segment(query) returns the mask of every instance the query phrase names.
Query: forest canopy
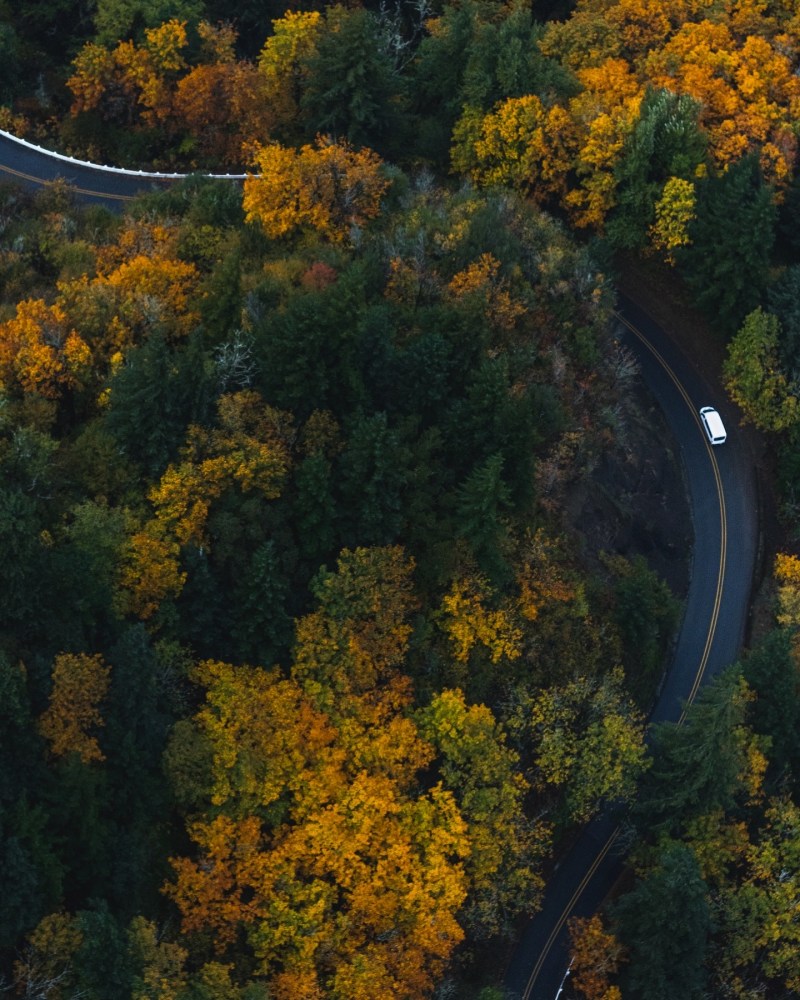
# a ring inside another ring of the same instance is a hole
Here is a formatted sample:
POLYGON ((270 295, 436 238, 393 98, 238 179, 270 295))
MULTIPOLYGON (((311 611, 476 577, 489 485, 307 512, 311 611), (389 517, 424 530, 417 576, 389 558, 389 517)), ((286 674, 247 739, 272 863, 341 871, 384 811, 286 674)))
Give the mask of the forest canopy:
POLYGON ((800 117, 800 25, 793 3, 581 0, 559 21, 517 2, 301 5, 289 11, 254 0, 231 12, 212 0, 100 0, 94 5, 10 2, 0 8, 0 127, 89 160, 192 174, 110 212, 57 181, 35 192, 0 184, 0 832, 0 976, 15 995, 60 1000, 299 1000, 494 996, 497 952, 538 905, 558 851, 609 800, 632 803, 635 882, 607 914, 573 926, 576 989, 588 998, 750 995, 799 989, 791 882, 796 836, 798 567, 789 552, 777 560, 777 631, 697 700, 686 727, 644 730, 680 611, 680 584, 660 578, 657 546, 639 525, 654 433, 630 354, 614 335, 614 268, 629 254, 674 275, 727 341, 724 383, 744 414, 778 444, 785 514, 795 511, 798 373, 796 120, 800 117), (243 184, 201 176, 230 169, 247 173, 243 184))

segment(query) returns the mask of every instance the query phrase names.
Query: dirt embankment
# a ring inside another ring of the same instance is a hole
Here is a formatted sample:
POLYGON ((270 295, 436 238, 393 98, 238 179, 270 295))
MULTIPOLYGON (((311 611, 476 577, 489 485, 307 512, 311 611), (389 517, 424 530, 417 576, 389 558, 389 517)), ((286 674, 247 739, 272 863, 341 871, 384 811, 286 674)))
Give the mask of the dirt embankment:
POLYGON ((567 503, 566 518, 582 540, 585 555, 599 563, 599 553, 620 554, 628 558, 642 555, 678 598, 683 598, 688 588, 689 557, 692 543, 691 524, 684 479, 678 452, 670 446, 671 437, 660 409, 641 380, 637 379, 629 390, 614 444, 600 454, 589 477, 571 490, 567 503))

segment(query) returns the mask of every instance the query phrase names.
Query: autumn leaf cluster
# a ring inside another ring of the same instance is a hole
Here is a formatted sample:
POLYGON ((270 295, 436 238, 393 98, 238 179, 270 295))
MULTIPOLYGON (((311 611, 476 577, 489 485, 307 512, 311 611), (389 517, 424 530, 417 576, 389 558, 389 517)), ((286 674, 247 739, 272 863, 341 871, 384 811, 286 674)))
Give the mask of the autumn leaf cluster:
POLYGON ((464 975, 464 953, 488 954, 540 900, 553 843, 610 797, 628 796, 642 764, 642 711, 653 677, 638 670, 638 634, 622 631, 623 609, 645 598, 663 609, 651 653, 656 661, 674 619, 661 584, 645 565, 627 558, 585 560, 560 512, 571 487, 592 474, 577 458, 614 440, 606 401, 617 385, 618 359, 606 332, 609 304, 603 272, 554 222, 518 198, 404 185, 374 155, 347 143, 324 140, 288 154, 286 169, 313 183, 290 226, 271 226, 265 176, 245 187, 196 179, 144 198, 123 216, 79 208, 61 184, 30 200, 8 192, 0 346, 0 531, 4 551, 0 677, 5 712, 0 749, 29 763, 4 767, 2 841, 9 887, 0 915, 0 948, 23 992, 46 982, 51 997, 107 982, 114 962, 121 992, 133 996, 430 997, 444 977, 464 975))

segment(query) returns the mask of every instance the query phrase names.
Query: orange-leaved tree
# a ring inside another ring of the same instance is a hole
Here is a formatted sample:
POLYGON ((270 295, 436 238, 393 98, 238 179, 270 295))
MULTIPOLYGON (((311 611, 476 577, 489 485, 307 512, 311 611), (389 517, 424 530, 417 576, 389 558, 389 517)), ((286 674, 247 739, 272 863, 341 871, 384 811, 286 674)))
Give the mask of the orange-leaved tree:
POLYGON ((586 1000, 620 1000, 621 994, 617 986, 611 986, 611 978, 616 975, 624 958, 623 948, 613 934, 606 931, 599 916, 595 915, 590 918, 572 918, 568 925, 571 941, 571 954, 572 984, 586 1000))
POLYGON ((173 19, 155 28, 145 29, 145 42, 140 47, 130 41, 122 41, 111 51, 91 42, 86 44, 74 61, 74 74, 66 81, 74 97, 72 114, 101 108, 105 117, 130 125, 141 119, 151 125, 167 120, 172 115, 172 98, 175 80, 186 65, 183 53, 187 45, 186 23, 173 19))
POLYGON ((53 686, 48 707, 39 719, 39 729, 48 742, 54 756, 61 757, 75 752, 84 763, 105 760, 93 730, 105 724, 99 706, 107 693, 110 682, 110 669, 99 654, 61 654, 55 657, 52 673, 53 686))
POLYGON ((140 346, 151 334, 158 333, 171 342, 186 337, 199 323, 198 303, 201 274, 194 264, 180 259, 177 247, 177 228, 166 225, 137 221, 124 225, 114 242, 96 248, 94 277, 87 275, 57 283, 58 292, 55 304, 92 348, 98 369, 116 354, 120 362, 132 347, 140 346))
POLYGON ((691 95, 701 103, 700 122, 708 131, 710 152, 716 164, 723 168, 754 149, 759 151, 765 175, 771 181, 785 183, 793 171, 796 155, 796 140, 792 126, 800 110, 800 81, 795 74, 793 60, 780 46, 765 38, 751 35, 739 41, 725 23, 687 22, 664 45, 650 53, 645 68, 648 80, 653 86, 691 95))
POLYGON ((181 155, 193 163, 200 159, 236 164, 244 163, 243 145, 268 139, 275 116, 269 83, 253 62, 235 59, 235 33, 230 25, 212 25, 201 20, 196 29, 200 40, 197 65, 191 66, 186 59, 191 54, 185 22, 172 19, 157 27, 146 30, 143 44, 123 40, 112 50, 89 41, 73 62, 74 71, 67 83, 73 94, 72 115, 94 111, 110 122, 138 130, 157 127, 174 140, 181 139, 181 155))
POLYGON ((207 551, 212 545, 205 528, 211 504, 228 489, 255 490, 269 500, 279 497, 289 468, 292 425, 290 416, 268 406, 256 391, 244 390, 237 393, 222 396, 218 403, 219 428, 207 429, 193 426, 189 429, 182 459, 178 464, 171 464, 149 494, 154 514, 131 535, 120 572, 118 602, 119 609, 144 619, 152 617, 165 597, 178 595, 187 579, 180 567, 180 547, 189 545, 207 551))
POLYGON ((526 308, 523 302, 512 295, 509 280, 501 275, 501 263, 490 253, 486 252, 453 277, 446 288, 449 293, 456 302, 465 302, 471 309, 477 306, 482 309, 491 325, 500 330, 512 330, 518 319, 526 313, 526 308))
POLYGON ((250 961, 279 1000, 328 996, 345 1000, 381 995, 426 998, 464 932, 456 918, 468 892, 463 860, 470 851, 466 825, 451 791, 422 778, 435 753, 411 717, 411 685, 398 671, 408 643, 408 616, 415 603, 411 582, 412 563, 399 548, 343 551, 336 572, 323 571, 313 585, 319 608, 299 622, 293 669, 287 678, 278 671, 205 662, 193 675, 206 691, 205 702, 191 722, 192 734, 177 726, 168 758, 174 782, 184 785, 198 812, 188 824, 196 856, 174 859, 175 879, 165 888, 180 910, 185 930, 212 937, 218 952, 231 957, 244 941, 250 961))
POLYGON ((55 399, 66 389, 78 385, 89 373, 92 362, 92 353, 88 345, 71 326, 66 311, 57 303, 48 306, 42 299, 29 299, 19 303, 12 318, 0 324, 0 388, 6 392, 15 390, 55 399))
POLYGON ((268 236, 275 239, 306 229, 316 231, 333 242, 343 242, 354 227, 360 227, 379 214, 381 199, 389 185, 380 156, 366 148, 357 150, 344 141, 337 142, 321 135, 313 146, 307 145, 298 150, 271 143, 258 149, 253 160, 256 172, 245 180, 243 204, 247 221, 258 223, 268 236))
POLYGON ((316 707, 296 680, 256 668, 205 662, 194 675, 206 688, 206 702, 193 721, 199 738, 210 749, 208 811, 188 826, 198 857, 174 859, 175 879, 165 889, 179 906, 185 931, 211 933, 217 950, 224 955, 243 937, 258 972, 268 980, 272 994, 284 1000, 325 995, 342 998, 398 995, 425 998, 463 932, 455 917, 466 894, 466 879, 460 860, 468 851, 465 826, 451 794, 438 785, 426 792, 417 786, 417 769, 429 761, 433 752, 402 714, 409 701, 409 690, 380 710, 381 695, 375 693, 372 713, 340 703, 336 717, 316 707), (383 740, 389 725, 400 739, 383 740))

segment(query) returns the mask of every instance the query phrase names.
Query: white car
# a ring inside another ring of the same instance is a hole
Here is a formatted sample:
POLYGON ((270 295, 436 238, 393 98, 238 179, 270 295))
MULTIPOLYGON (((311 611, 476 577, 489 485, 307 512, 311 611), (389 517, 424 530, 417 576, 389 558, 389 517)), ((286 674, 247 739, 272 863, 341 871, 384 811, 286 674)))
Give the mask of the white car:
POLYGON ((726 440, 727 436, 725 428, 721 418, 717 410, 710 406, 704 406, 699 411, 700 418, 708 438, 712 445, 722 445, 726 440))

